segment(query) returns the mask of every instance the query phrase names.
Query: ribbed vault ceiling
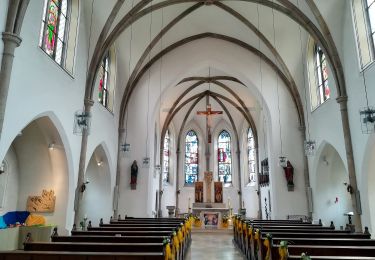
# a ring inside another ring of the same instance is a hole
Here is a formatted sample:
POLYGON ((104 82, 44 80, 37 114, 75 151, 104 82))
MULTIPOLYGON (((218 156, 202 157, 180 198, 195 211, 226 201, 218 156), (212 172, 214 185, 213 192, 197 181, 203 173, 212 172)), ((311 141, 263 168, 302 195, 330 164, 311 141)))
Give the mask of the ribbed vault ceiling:
MULTIPOLYGON (((320 35, 324 33, 309 6, 309 0, 295 0, 291 1, 279 0, 215 1, 184 1, 180 0, 160 1, 122 1, 108 0, 104 1, 83 1, 85 13, 86 24, 90 25, 92 19, 91 45, 90 49, 91 61, 91 74, 93 74, 100 60, 100 56, 111 43, 115 43, 117 53, 118 77, 119 89, 116 95, 122 95, 122 103, 120 109, 120 125, 129 100, 140 79, 148 72, 149 66, 157 62, 171 51, 176 52, 185 44, 201 38, 211 38, 221 41, 225 40, 231 43, 234 48, 244 48, 248 51, 256 54, 266 63, 274 69, 287 88, 294 102, 301 124, 303 124, 303 86, 301 64, 304 60, 305 48, 310 33, 320 35), (303 26, 303 19, 316 29, 307 33, 306 29, 295 22, 299 21, 303 26), (133 8, 134 12, 130 13, 133 8)), ((172 106, 176 99, 190 86, 201 79, 195 79, 169 87, 168 93, 163 93, 164 110, 172 106)), ((247 102, 246 106, 252 108, 259 107, 259 103, 248 89, 240 83, 222 79, 217 81, 227 84, 247 102)), ((346 1, 338 0, 319 0, 314 1, 323 15, 327 17, 343 10, 346 6, 346 1)), ((208 89, 207 81, 188 93, 184 99, 208 89)), ((89 78, 86 88, 86 97, 92 96, 92 83, 89 78)), ((211 83, 212 90, 220 94, 224 94, 225 90, 211 83)), ((171 78, 169 82, 178 82, 184 79, 172 75, 162 75, 171 78)), ((200 74, 190 75, 197 77, 207 77, 209 72, 202 70, 200 74)), ((212 75, 221 76, 234 76, 224 71, 212 75)), ((202 99, 196 108, 201 109, 206 99, 202 99)), ((329 41, 323 40, 323 46, 331 47, 329 41)), ((340 31, 333 36, 341 37, 340 31)), ((234 97, 229 95, 234 102, 238 102, 234 97)), ((215 108, 220 109, 216 101, 215 108)), ((338 88, 345 89, 344 84, 338 88)), ((331 57, 336 56, 333 51, 331 57)), ((187 108, 181 110, 186 112, 187 108)))

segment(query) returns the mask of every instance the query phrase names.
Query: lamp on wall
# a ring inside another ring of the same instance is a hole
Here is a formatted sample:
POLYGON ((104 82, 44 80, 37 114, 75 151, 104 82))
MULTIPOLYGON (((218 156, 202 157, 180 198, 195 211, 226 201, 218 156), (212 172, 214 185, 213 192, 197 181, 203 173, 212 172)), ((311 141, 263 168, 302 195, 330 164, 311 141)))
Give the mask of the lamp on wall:
POLYGON ((83 183, 82 183, 80 191, 83 193, 86 189, 86 185, 89 184, 89 180, 87 178, 86 181, 83 183))
POLYGON ((81 135, 85 129, 88 133, 90 132, 91 120, 91 116, 90 112, 83 111, 79 110, 80 111, 76 111, 74 115, 74 124, 73 133, 77 135, 81 135))
POLYGON ((4 173, 6 170, 6 165, 5 161, 1 161, 3 162, 0 164, 0 175, 4 173))
POLYGON ((98 167, 103 166, 103 162, 104 161, 100 160, 98 161, 97 162, 97 166, 100 166, 98 167))
POLYGON ((363 70, 362 74, 365 92, 366 104, 368 105, 361 110, 360 111, 360 116, 362 133, 365 134, 370 134, 374 132, 375 132, 375 107, 371 107, 369 106, 367 90, 365 74, 365 70, 363 70))

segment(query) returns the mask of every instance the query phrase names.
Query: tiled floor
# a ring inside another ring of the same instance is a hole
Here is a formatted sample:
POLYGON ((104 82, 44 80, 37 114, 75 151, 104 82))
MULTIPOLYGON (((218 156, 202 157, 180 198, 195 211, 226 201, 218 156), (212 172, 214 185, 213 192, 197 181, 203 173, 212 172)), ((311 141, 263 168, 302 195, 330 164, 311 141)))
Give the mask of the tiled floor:
POLYGON ((234 260, 243 260, 244 258, 242 254, 234 245, 232 241, 234 235, 230 234, 214 233, 192 233, 192 243, 190 248, 186 256, 186 260, 234 260))

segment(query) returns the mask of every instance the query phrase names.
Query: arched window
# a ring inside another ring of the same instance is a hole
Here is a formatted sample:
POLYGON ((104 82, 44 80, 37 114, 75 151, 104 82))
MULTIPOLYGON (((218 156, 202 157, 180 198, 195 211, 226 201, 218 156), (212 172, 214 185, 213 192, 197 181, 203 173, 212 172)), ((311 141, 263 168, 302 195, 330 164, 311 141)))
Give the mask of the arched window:
POLYGON ((199 142, 198 137, 195 131, 194 130, 190 130, 187 134, 185 140, 185 163, 184 167, 185 177, 185 183, 188 184, 192 184, 196 181, 198 180, 198 167, 199 159, 198 161, 199 155, 198 150, 199 146, 199 142))
POLYGON ((105 54, 102 60, 97 76, 98 95, 98 102, 104 106, 108 110, 111 112, 113 111, 114 103, 115 88, 116 76, 116 56, 115 47, 113 44, 108 50, 105 54))
POLYGON ((218 141, 218 173, 219 181, 221 181, 225 183, 223 184, 228 184, 232 183, 232 173, 231 169, 232 165, 231 144, 231 138, 229 133, 225 130, 224 130, 219 134, 218 141))
POLYGON ((109 84, 110 64, 110 59, 109 50, 104 57, 102 61, 99 73, 99 78, 100 76, 99 83, 99 94, 98 99, 101 104, 105 107, 108 108, 109 102, 109 84))
POLYGON ((248 130, 247 137, 247 141, 248 161, 248 168, 249 184, 254 184, 256 181, 256 157, 255 142, 252 129, 250 128, 248 130))
POLYGON ((163 155, 163 182, 169 182, 169 174, 170 156, 170 141, 169 130, 167 130, 167 131, 164 138, 163 155))
POLYGON ((374 59, 375 45, 375 0, 352 0, 353 19, 355 27, 357 44, 360 63, 362 69, 369 65, 374 59))
POLYGON ((44 6, 44 13, 41 32, 40 36, 39 45, 49 56, 57 62, 60 66, 65 67, 66 53, 67 50, 68 30, 70 22, 70 0, 46 0, 44 6))
POLYGON ((316 83, 315 88, 312 85, 311 90, 311 95, 312 107, 313 109, 317 107, 326 101, 330 97, 330 93, 328 77, 329 76, 328 71, 328 64, 324 52, 318 44, 315 44, 314 51, 314 71, 316 83))

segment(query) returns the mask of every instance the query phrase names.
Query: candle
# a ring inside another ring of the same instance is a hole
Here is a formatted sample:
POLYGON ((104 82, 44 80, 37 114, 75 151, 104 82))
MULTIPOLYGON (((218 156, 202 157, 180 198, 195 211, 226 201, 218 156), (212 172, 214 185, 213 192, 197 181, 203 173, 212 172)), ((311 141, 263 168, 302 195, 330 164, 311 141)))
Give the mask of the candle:
POLYGON ((231 202, 229 197, 228 200, 228 208, 231 208, 231 202))
POLYGON ((191 200, 189 196, 188 201, 188 209, 192 208, 191 207, 191 200))

